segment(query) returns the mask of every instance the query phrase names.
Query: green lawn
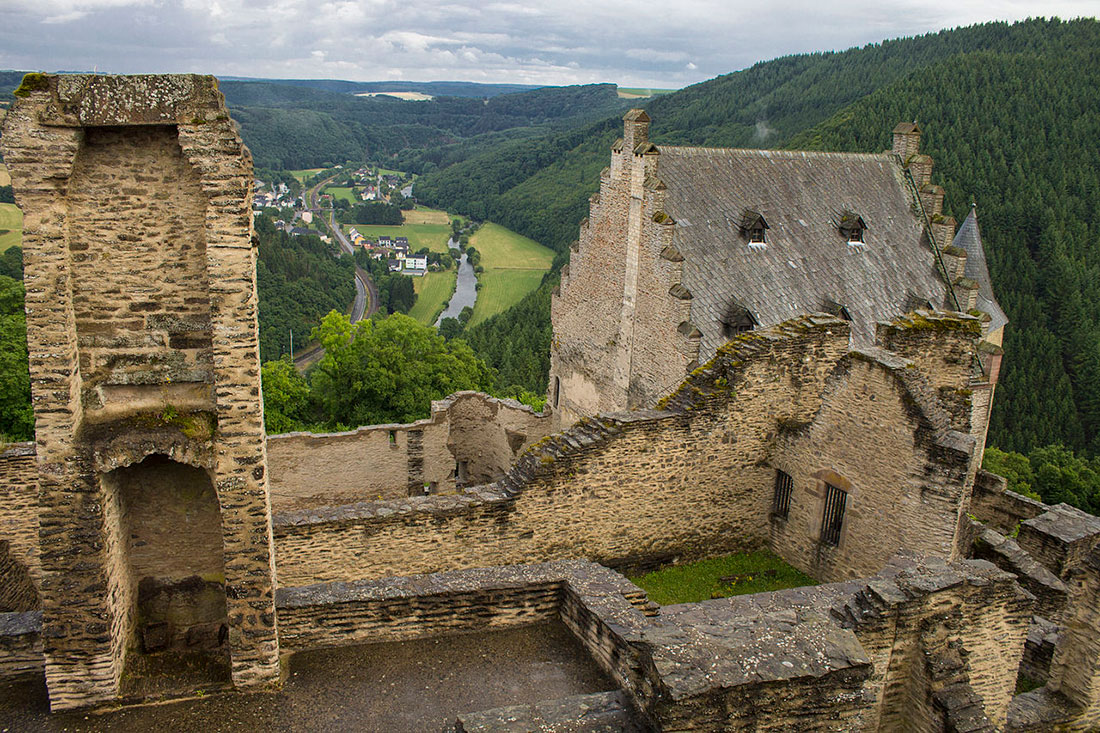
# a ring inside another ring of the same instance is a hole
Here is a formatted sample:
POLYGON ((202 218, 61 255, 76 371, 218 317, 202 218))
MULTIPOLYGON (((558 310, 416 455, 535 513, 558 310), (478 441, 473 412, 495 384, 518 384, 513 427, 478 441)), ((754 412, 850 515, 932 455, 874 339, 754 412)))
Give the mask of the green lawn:
POLYGON ((709 559, 681 566, 669 567, 630 580, 646 591, 652 601, 661 605, 696 602, 712 598, 765 592, 816 584, 815 580, 795 569, 768 550, 709 559), (724 583, 719 579, 737 575, 736 581, 724 583))
POLYGON ((334 200, 337 199, 346 201, 350 204, 355 205, 359 203, 351 188, 347 187, 340 187, 333 186, 329 187, 325 187, 321 192, 333 195, 334 200))
POLYGON ((393 226, 355 224, 345 226, 345 232, 353 226, 364 236, 370 238, 376 238, 383 235, 393 238, 403 236, 408 238, 411 252, 416 252, 425 247, 434 252, 444 253, 448 252, 447 242, 450 236, 451 230, 449 224, 408 224, 393 226))
POLYGON ((428 272, 423 277, 413 278, 414 289, 417 294, 417 300, 408 315, 426 325, 432 325, 454 292, 457 274, 455 270, 439 272, 428 272))
POLYGON ((6 231, 0 235, 0 253, 12 246, 21 245, 22 227, 22 212, 13 204, 0 204, 0 231, 6 231))
POLYGON ((478 279, 481 284, 470 325, 478 323, 509 308, 538 287, 545 272, 549 270, 553 259, 553 252, 534 241, 496 224, 487 223, 478 230, 471 239, 470 243, 481 255, 481 264, 485 269, 478 279))

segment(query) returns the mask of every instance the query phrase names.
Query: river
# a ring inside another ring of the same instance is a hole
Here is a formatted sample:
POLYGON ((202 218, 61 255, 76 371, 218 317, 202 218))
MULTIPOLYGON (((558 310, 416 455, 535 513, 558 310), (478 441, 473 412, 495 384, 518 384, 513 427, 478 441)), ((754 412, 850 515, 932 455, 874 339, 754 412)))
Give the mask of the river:
MULTIPOLYGON (((473 267, 469 262, 467 255, 463 252, 459 266, 455 291, 450 300, 448 307, 442 312, 436 323, 437 327, 443 318, 452 317, 457 319, 463 308, 468 306, 472 308, 475 304, 477 295, 476 285, 477 279, 473 267)), ((456 248, 458 243, 452 240, 448 242, 448 246, 456 248)))

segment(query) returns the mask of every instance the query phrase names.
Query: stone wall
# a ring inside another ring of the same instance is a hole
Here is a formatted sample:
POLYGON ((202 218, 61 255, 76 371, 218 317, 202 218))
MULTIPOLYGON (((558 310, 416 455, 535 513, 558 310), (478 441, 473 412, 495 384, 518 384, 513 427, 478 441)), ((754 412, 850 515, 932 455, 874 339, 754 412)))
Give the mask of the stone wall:
POLYGON ((583 223, 550 308, 556 337, 551 345, 550 397, 559 427, 566 427, 584 416, 635 407, 649 407, 670 391, 699 363, 699 335, 690 322, 690 295, 680 284, 683 257, 670 247, 674 222, 662 217, 663 185, 654 176, 658 154, 646 141, 649 117, 634 110, 625 122, 625 138, 613 148, 610 167, 602 172, 599 193, 592 197, 589 218, 583 223))
POLYGON ((464 391, 432 403, 430 418, 409 424, 376 425, 336 434, 294 433, 269 437, 267 444, 273 511, 288 511, 402 497, 452 493, 457 486, 487 483, 501 478, 524 449, 549 434, 551 418, 513 400, 494 398, 481 393, 464 391))
POLYGON ((668 399, 665 410, 613 414, 585 420, 531 448, 501 482, 450 497, 430 497, 283 513, 275 517, 277 554, 281 582, 288 585, 583 557, 619 568, 636 570, 682 560, 770 546, 792 562, 830 580, 876 571, 906 542, 927 553, 953 557, 955 527, 969 488, 965 484, 973 441, 946 428, 946 417, 936 412, 924 384, 905 361, 885 355, 846 356, 847 332, 843 320, 813 317, 746 335, 721 350, 713 363, 690 378, 668 399), (855 494, 838 554, 820 550, 820 499, 810 497, 823 470, 844 474, 855 494), (770 521, 776 467, 785 466, 796 473, 798 510, 783 533, 773 531, 770 521), (898 532, 894 521, 899 510, 915 524, 913 533, 898 532), (883 436, 879 420, 893 421, 895 431, 883 436), (850 430, 847 438, 831 431, 850 430))
POLYGON ((1023 496, 1007 489, 1007 483, 1004 478, 980 469, 976 476, 969 510, 979 522, 985 524, 1002 533, 1014 535, 1019 532, 1021 523, 1026 520, 1034 518, 1047 511, 1049 507, 1040 501, 1023 496))
POLYGON ((155 455, 210 472, 222 514, 233 680, 239 687, 278 681, 278 652, 274 613, 274 580, 256 325, 255 256, 251 241, 251 162, 212 78, 192 75, 131 77, 29 74, 4 122, 3 153, 23 215, 28 348, 35 418, 42 617, 46 676, 53 709, 102 703, 117 697, 128 655, 134 652, 135 587, 125 533, 125 509, 107 474, 155 455))
POLYGON ((37 587, 41 579, 41 566, 39 560, 38 513, 38 478, 34 444, 29 442, 9 445, 0 454, 0 540, 7 541, 10 557, 24 567, 37 587))
POLYGON ((0 680, 16 679, 41 675, 44 669, 44 661, 41 635, 42 615, 40 611, 0 613, 0 680))
POLYGON ((771 548, 788 561, 819 580, 832 581, 869 575, 880 570, 897 550, 904 547, 943 558, 955 557, 955 535, 960 509, 968 492, 967 477, 974 448, 973 439, 948 429, 948 416, 939 408, 928 384, 918 377, 910 362, 878 350, 854 351, 831 373, 820 410, 810 424, 783 425, 772 465, 792 477, 793 487, 786 519, 770 510, 771 548), (846 492, 842 531, 835 547, 821 539, 828 485, 846 492))

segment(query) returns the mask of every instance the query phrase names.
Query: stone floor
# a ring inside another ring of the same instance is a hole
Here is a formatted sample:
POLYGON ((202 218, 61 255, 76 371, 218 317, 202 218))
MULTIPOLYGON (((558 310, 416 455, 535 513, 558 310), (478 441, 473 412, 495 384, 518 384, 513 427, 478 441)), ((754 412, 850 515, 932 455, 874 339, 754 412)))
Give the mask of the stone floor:
POLYGON ((221 731, 441 731, 459 713, 616 689, 614 683, 597 668, 571 633, 557 622, 521 628, 399 643, 388 643, 298 653, 290 659, 288 678, 281 692, 261 694, 226 693, 172 703, 135 707, 99 714, 49 714, 44 682, 0 683, 0 732, 31 731, 158 731, 195 730, 210 733, 221 731))

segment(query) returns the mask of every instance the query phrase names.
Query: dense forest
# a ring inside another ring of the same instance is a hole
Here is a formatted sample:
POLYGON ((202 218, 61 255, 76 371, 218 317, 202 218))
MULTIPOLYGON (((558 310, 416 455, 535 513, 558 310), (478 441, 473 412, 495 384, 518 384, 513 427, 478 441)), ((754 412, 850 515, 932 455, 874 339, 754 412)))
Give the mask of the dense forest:
POLYGON ((474 151, 518 135, 526 136, 613 114, 627 106, 611 84, 545 88, 494 96, 488 99, 441 96, 428 101, 410 102, 391 97, 362 97, 307 86, 255 81, 225 81, 220 86, 258 166, 279 169, 301 169, 350 160, 375 162, 420 172, 436 167, 442 159, 457 160, 455 153, 431 152, 460 144, 474 151))
POLYGON ((290 351, 290 331, 294 332, 296 345, 301 346, 307 343, 311 330, 317 326, 325 314, 333 310, 344 312, 355 298, 354 263, 350 257, 338 256, 336 245, 323 242, 316 236, 292 236, 276 228, 270 217, 262 215, 256 218, 255 229, 258 238, 257 285, 260 305, 258 310, 261 360, 273 360, 290 351))
MULTIPOLYGON (((655 99, 645 106, 653 118, 651 136, 657 143, 876 151, 889 149, 891 128, 900 120, 918 119, 925 132, 922 148, 936 160, 934 179, 948 190, 947 208, 961 221, 972 201, 976 201, 997 295, 1012 321, 1007 330, 1005 363, 995 405, 989 443, 1023 453, 1053 443, 1095 455, 1100 449, 1100 300, 1087 296, 1100 268, 1100 150, 1095 143, 1100 133, 1100 22, 1034 20, 1012 25, 995 23, 888 42, 848 51, 780 58, 655 99)), ((422 176, 416 189, 422 201, 457 212, 493 219, 563 253, 573 238, 622 123, 610 118, 574 131, 552 134, 538 140, 507 143, 446 169, 422 176)), ((538 291, 516 306, 528 317, 512 320, 507 313, 480 325, 466 336, 496 369, 513 369, 509 339, 531 344, 543 354, 549 346, 546 294, 538 291)), ((526 388, 545 389, 543 371, 526 388)))

